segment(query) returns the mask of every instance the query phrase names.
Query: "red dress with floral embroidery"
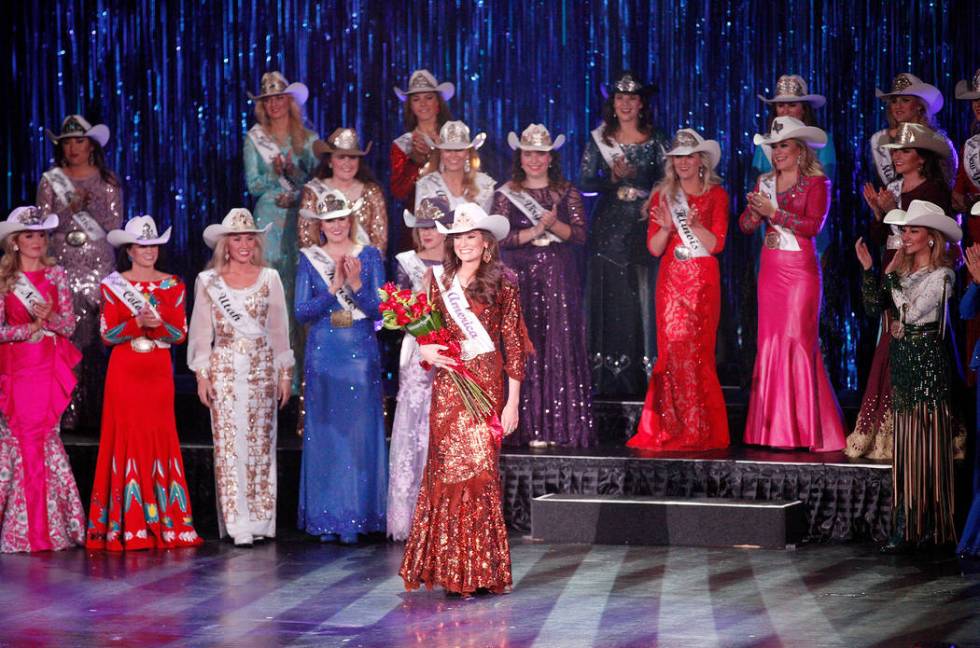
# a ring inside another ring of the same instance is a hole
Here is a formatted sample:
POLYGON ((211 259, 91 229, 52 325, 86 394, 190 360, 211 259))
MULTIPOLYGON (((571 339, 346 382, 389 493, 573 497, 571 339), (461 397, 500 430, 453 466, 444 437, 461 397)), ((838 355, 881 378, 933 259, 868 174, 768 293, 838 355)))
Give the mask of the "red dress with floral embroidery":
POLYGON ((194 530, 190 502, 177 433, 174 410, 174 384, 169 345, 182 343, 186 339, 185 286, 177 277, 169 276, 156 282, 131 282, 159 312, 164 324, 154 329, 138 327, 134 314, 105 285, 101 286, 103 305, 100 329, 103 342, 113 347, 107 372, 100 445, 89 515, 86 548, 115 551, 200 545, 203 541, 194 530), (130 342, 139 336, 153 340, 156 346, 149 352, 137 352, 130 342))
MULTIPOLYGON (((715 343, 720 314, 720 278, 718 261, 714 255, 682 260, 674 251, 683 243, 675 229, 671 234, 661 259, 656 288, 657 360, 651 376, 637 434, 628 441, 628 447, 656 450, 703 450, 728 447, 729 437, 726 408, 716 370, 715 343)), ((691 211, 697 210, 702 223, 717 239, 709 253, 715 255, 723 250, 728 226, 728 195, 719 185, 698 196, 686 196, 691 211)), ((656 220, 649 218, 648 240, 661 229, 656 220)), ((658 192, 651 198, 651 209, 661 203, 661 196, 658 192)))

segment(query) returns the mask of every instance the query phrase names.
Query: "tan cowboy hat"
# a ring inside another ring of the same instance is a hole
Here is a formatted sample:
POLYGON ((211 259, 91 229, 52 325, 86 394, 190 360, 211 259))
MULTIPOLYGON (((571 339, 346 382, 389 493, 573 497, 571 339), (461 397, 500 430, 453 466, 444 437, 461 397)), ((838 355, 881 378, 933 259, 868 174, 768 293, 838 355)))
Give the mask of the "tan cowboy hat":
POLYGON ((894 209, 888 212, 884 218, 884 223, 897 226, 907 226, 924 227, 940 231, 949 241, 958 242, 962 237, 962 231, 955 219, 949 216, 937 205, 931 202, 922 200, 913 200, 910 204, 908 210, 894 209))
POLYGON ((403 214, 403 218, 406 226, 411 229, 418 228, 430 228, 435 227, 437 222, 447 223, 451 222, 453 214, 451 209, 447 200, 443 198, 431 197, 421 199, 419 205, 416 209, 414 214, 406 209, 403 214))
POLYGON ((512 150, 522 150, 546 152, 555 151, 561 148, 565 142, 565 135, 559 134, 553 141, 550 134, 545 125, 532 123, 524 130, 519 139, 514 131, 508 134, 508 143, 512 150))
POLYGON ((266 234, 272 226, 271 222, 263 228, 257 227, 252 214, 247 208, 232 208, 219 224, 212 224, 205 228, 203 235, 204 241, 208 247, 213 249, 222 236, 238 234, 266 234))
POLYGON ((43 214, 40 208, 33 206, 20 206, 11 211, 6 220, 0 223, 0 242, 11 234, 24 231, 49 231, 58 227, 59 219, 56 213, 43 214))
POLYGON ((766 104, 799 102, 808 103, 814 108, 819 108, 826 104, 826 98, 821 95, 809 93, 807 85, 804 79, 798 75, 781 75, 777 81, 775 89, 776 95, 770 99, 760 94, 756 96, 766 104))
POLYGON ((897 96, 913 96, 922 100, 925 106, 926 112, 931 116, 936 114, 943 106, 943 97, 941 93, 935 86, 925 83, 915 76, 909 73, 901 73, 893 79, 890 93, 876 89, 876 98, 887 99, 897 96))
POLYGON ((134 244, 142 246, 151 246, 162 245, 168 242, 171 235, 172 227, 168 227, 162 235, 158 234, 158 228, 152 216, 148 215, 143 215, 132 218, 127 222, 122 230, 118 229, 110 231, 106 237, 108 242, 115 247, 119 247, 129 244, 134 244))
POLYGON ((695 129, 680 129, 676 133, 670 149, 663 155, 668 156, 685 156, 702 152, 706 153, 709 159, 709 165, 711 169, 715 169, 720 161, 721 154, 720 145, 716 140, 704 140, 695 129))
POLYGON ((374 141, 370 142, 363 150, 360 147, 360 141, 357 133, 354 129, 341 127, 335 130, 326 138, 318 148, 317 154, 332 154, 336 153, 341 154, 361 157, 367 155, 370 151, 374 141))
POLYGON ((980 99, 980 68, 978 68, 970 81, 965 80, 960 80, 956 85, 954 93, 957 100, 968 100, 970 101, 980 99))
POLYGON ((402 90, 396 86, 394 92, 400 101, 405 102, 411 94, 430 92, 438 93, 445 102, 453 97, 455 92, 454 84, 448 82, 438 83, 436 79, 432 73, 426 69, 420 69, 412 73, 409 81, 408 90, 402 90))
POLYGON ((55 134, 50 129, 45 129, 46 134, 50 141, 56 144, 63 139, 75 137, 88 137, 94 140, 102 147, 106 145, 110 137, 110 130, 106 125, 102 124, 91 125, 82 115, 69 115, 63 120, 59 134, 55 134))
POLYGON ((310 189, 315 194, 315 202, 311 205, 307 204, 299 210, 299 215, 303 217, 318 220, 331 220, 346 217, 358 210, 364 202, 362 198, 352 203, 340 189, 329 188, 321 192, 312 185, 307 184, 306 188, 310 189))
POLYGON ((887 149, 899 149, 910 148, 930 150, 943 158, 949 158, 952 153, 945 138, 929 127, 921 124, 904 122, 899 125, 896 139, 882 146, 887 149))
POLYGON ((289 83, 278 70, 263 74, 260 83, 260 92, 257 96, 247 92, 248 97, 254 101, 260 100, 269 97, 283 95, 289 95, 293 98, 297 105, 302 106, 306 103, 309 95, 309 91, 306 85, 299 82, 289 83))
POLYGON ((510 231, 510 221, 503 215, 488 215, 478 204, 467 202, 456 207, 453 214, 453 221, 450 227, 445 226, 437 220, 436 229, 441 233, 447 235, 460 234, 475 230, 485 230, 492 234, 497 241, 504 239, 510 231))
POLYGON ((823 148, 827 142, 827 135, 822 129, 806 125, 800 120, 787 116, 780 116, 773 120, 770 132, 766 134, 756 134, 753 139, 755 145, 769 146, 790 139, 796 139, 802 141, 812 148, 816 149, 823 148))
POLYGON ((464 150, 470 148, 477 150, 485 143, 486 137, 486 133, 480 133, 470 140, 470 129, 463 121, 448 121, 441 127, 439 135, 441 142, 433 142, 430 138, 426 137, 425 138, 430 147, 442 150, 464 150))

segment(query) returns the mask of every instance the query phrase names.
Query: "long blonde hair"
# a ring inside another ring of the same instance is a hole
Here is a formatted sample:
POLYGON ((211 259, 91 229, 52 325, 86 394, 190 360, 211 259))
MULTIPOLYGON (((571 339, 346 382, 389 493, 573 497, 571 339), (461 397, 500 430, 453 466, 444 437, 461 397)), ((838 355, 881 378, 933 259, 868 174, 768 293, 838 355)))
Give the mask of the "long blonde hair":
MULTIPOLYGON (((663 178, 654 188, 653 193, 658 193, 663 197, 672 198, 680 189, 680 181, 673 166, 672 156, 664 156, 664 171, 663 178)), ((722 184, 722 180, 711 167, 708 155, 704 152, 698 152, 700 180, 703 194, 713 186, 722 184)))
MULTIPOLYGON (((928 227, 922 227, 926 230, 929 240, 934 243, 930 249, 929 268, 934 270, 943 267, 955 269, 957 258, 951 249, 955 246, 950 245, 942 232, 928 227)), ((905 254, 897 270, 898 274, 904 277, 913 273, 914 255, 905 254)))
MULTIPOLYGON (((794 138, 786 141, 793 141, 800 150, 800 155, 799 170, 800 176, 825 176, 824 170, 814 150, 801 140, 794 138)), ((778 172, 773 165, 772 170, 764 175, 765 178, 775 178, 778 172)))
MULTIPOLYGON (((20 272, 20 252, 14 249, 15 241, 24 231, 12 233, 3 239, 1 246, 4 254, 0 258, 0 296, 5 295, 12 287, 16 281, 17 274, 20 272)), ((42 266, 49 267, 56 265, 56 261, 53 257, 45 255, 41 257, 42 266)), ((47 236, 46 232, 43 233, 47 236)))
MULTIPOLYGON (((469 171, 464 171, 463 182, 463 196, 467 201, 472 202, 476 200, 479 190, 476 184, 476 177, 480 169, 481 163, 479 156, 475 148, 469 148, 469 171)), ((429 160, 420 171, 420 178, 436 171, 441 171, 441 153, 440 149, 434 148, 431 153, 429 160)))
MULTIPOLYGON (((229 263, 228 245, 227 241, 229 234, 220 237, 216 244, 211 258, 205 269, 213 269, 217 275, 221 275, 229 263)), ((267 265, 264 260, 264 240, 263 236, 255 234, 256 245, 249 263, 259 267, 264 267, 267 265)))
MULTIPOLYGON (((304 126, 304 121, 302 112, 291 95, 286 95, 288 102, 288 131, 293 152, 298 155, 302 153, 306 139, 313 133, 304 126)), ((259 100, 255 102, 255 115, 257 121, 267 132, 271 122, 265 110, 264 101, 259 100)))

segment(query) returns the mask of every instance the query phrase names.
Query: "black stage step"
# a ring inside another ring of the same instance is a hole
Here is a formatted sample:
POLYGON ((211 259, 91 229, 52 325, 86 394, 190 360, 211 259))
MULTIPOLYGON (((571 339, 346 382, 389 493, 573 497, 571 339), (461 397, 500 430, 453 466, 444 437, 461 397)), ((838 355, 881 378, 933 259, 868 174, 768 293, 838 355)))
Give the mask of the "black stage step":
POLYGON ((699 497, 692 498, 643 496, 547 494, 533 499, 531 505, 532 537, 550 543, 698 546, 737 546, 774 549, 793 548, 805 538, 807 526, 806 511, 802 501, 796 500, 791 502, 699 497))

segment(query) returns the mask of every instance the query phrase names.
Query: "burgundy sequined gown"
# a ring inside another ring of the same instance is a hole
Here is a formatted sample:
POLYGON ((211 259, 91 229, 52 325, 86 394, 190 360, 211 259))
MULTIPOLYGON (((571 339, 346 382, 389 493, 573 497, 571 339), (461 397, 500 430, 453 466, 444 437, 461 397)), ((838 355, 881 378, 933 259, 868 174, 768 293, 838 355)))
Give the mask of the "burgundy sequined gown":
POLYGON ((591 382, 585 335, 580 252, 585 240, 585 217, 581 194, 569 185, 559 191, 546 188, 526 190, 529 196, 549 211, 558 203, 557 218, 572 229, 568 241, 541 246, 530 243, 518 245, 518 233, 523 229, 532 227, 530 220, 501 192, 496 193, 491 212, 507 216, 511 225, 510 235, 501 242, 504 263, 517 273, 522 308, 530 338, 536 351, 528 360, 526 375, 521 394, 520 422, 517 430, 505 440, 505 445, 525 445, 533 439, 570 447, 590 447, 596 444, 591 405, 591 382))
MULTIPOLYGON (((450 592, 471 593, 481 588, 500 594, 512 584, 508 537, 502 509, 497 447, 486 424, 475 422, 469 414, 448 372, 439 368, 433 382, 428 456, 412 524, 400 570, 406 589, 415 590, 423 584, 429 589, 437 585, 450 592)), ((498 346, 497 350, 483 354, 465 362, 466 367, 486 390, 497 411, 501 412, 505 399, 505 375, 520 380, 524 379, 525 360, 531 350, 521 310, 517 285, 505 278, 492 304, 484 305, 470 298, 470 307, 498 346)), ((458 340, 464 339, 461 332, 444 308, 437 282, 433 282, 433 305, 439 310, 450 333, 458 340)))

